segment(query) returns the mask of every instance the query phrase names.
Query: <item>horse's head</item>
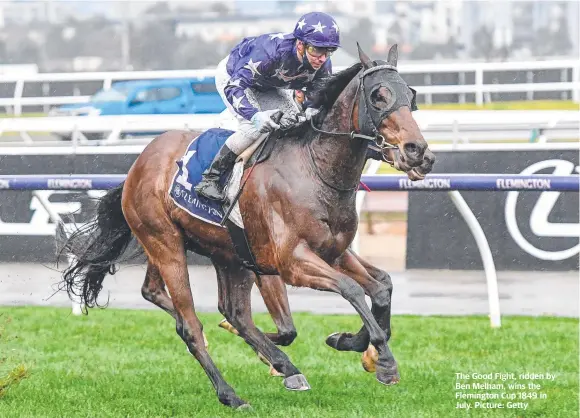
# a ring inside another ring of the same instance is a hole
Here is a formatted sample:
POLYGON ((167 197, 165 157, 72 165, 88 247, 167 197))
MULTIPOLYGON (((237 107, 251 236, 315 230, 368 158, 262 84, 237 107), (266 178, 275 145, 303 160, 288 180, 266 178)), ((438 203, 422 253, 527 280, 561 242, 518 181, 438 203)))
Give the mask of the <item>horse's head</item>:
POLYGON ((428 150, 428 146, 411 112, 417 109, 416 102, 416 92, 406 84, 398 72, 397 67, 397 60, 398 56, 397 45, 393 45, 389 51, 387 61, 371 61, 358 45, 359 57, 363 66, 360 76, 358 110, 358 130, 363 134, 374 136, 377 144, 382 150, 386 158, 391 161, 396 168, 409 174, 410 179, 420 179, 430 171, 435 160, 434 154, 428 150))

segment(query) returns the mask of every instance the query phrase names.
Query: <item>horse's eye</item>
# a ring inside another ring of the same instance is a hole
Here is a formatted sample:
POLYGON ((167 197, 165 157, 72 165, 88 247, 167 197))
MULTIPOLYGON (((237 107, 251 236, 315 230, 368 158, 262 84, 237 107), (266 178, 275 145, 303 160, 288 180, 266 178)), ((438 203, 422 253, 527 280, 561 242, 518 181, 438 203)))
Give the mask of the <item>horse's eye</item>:
POLYGON ((378 88, 374 90, 371 94, 371 101, 373 105, 379 108, 383 109, 389 107, 391 92, 387 89, 383 87, 382 88, 378 88))

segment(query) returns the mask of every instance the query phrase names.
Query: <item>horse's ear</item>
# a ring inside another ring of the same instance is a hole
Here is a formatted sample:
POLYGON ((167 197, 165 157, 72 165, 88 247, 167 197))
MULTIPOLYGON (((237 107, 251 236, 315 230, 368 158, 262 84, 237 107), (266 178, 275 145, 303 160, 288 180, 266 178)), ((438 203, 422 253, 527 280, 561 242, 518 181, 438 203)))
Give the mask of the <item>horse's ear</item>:
POLYGON ((372 67, 372 63, 370 59, 362 50, 358 42, 357 41, 357 45, 359 56, 359 58, 365 69, 372 67))
POLYGON ((398 46, 399 45, 395 44, 389 49, 387 61, 387 63, 395 67, 397 66, 398 54, 398 46))

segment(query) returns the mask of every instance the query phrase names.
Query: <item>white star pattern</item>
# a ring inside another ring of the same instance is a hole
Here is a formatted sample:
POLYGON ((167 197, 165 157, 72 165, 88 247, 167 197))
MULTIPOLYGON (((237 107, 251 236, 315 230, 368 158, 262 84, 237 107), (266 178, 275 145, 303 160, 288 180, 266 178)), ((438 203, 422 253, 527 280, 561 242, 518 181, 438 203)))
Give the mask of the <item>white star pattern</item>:
POLYGON ((298 28, 301 30, 302 30, 303 26, 307 24, 306 23, 305 19, 302 19, 301 21, 297 23, 298 28))
POLYGON ((240 79, 235 79, 237 80, 231 80, 227 83, 229 84, 227 85, 234 86, 240 87, 240 79))
POLYGON ((241 102, 243 100, 244 96, 243 95, 239 97, 233 97, 233 107, 237 110, 242 107, 242 108, 245 107, 241 102))
POLYGON ((332 29, 333 27, 338 34, 339 32, 339 28, 337 24, 335 24, 337 23, 333 21, 332 29))
POLYGON ((273 40, 277 38, 280 39, 284 39, 284 35, 286 35, 283 33, 279 33, 275 34, 270 34, 269 37, 270 35, 270 40, 273 40))
POLYGON ((319 21, 317 25, 311 25, 315 30, 314 29, 314 34, 315 32, 319 32, 323 33, 323 29, 327 27, 323 25, 322 25, 320 21, 319 21))
POLYGON ((261 75, 259 72, 257 67, 261 64, 262 61, 254 62, 253 61, 251 58, 248 63, 243 67, 249 69, 250 69, 252 73, 252 76, 255 76, 256 74, 261 75))
POLYGON ((306 77, 309 83, 310 82, 314 79, 314 78, 316 75, 316 71, 313 73, 306 73, 306 77))

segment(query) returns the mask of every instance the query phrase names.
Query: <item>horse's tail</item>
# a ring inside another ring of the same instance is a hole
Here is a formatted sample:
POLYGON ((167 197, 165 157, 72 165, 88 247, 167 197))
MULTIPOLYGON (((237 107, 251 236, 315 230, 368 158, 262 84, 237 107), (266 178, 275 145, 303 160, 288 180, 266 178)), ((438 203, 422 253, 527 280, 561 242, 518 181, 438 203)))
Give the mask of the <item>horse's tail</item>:
POLYGON ((80 298, 82 303, 87 307, 101 306, 96 300, 102 288, 102 283, 107 273, 112 274, 116 272, 116 264, 132 239, 132 233, 122 211, 121 202, 124 183, 122 183, 99 199, 96 218, 76 229, 67 237, 63 224, 59 224, 57 228, 57 243, 59 248, 59 256, 65 253, 69 256, 70 265, 63 273, 63 279, 62 283, 69 296, 74 295, 80 298))

